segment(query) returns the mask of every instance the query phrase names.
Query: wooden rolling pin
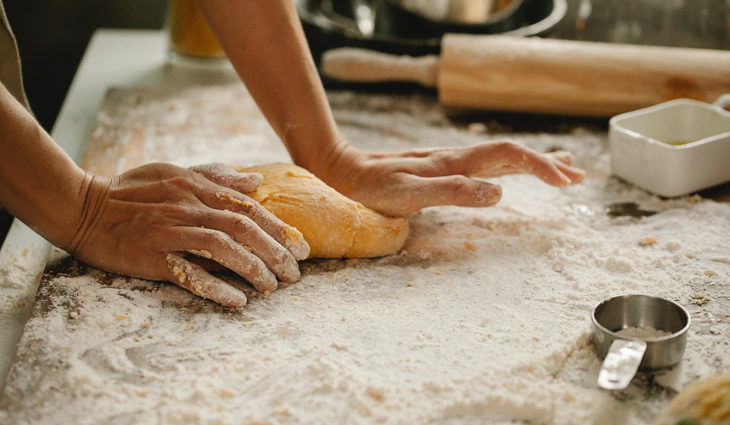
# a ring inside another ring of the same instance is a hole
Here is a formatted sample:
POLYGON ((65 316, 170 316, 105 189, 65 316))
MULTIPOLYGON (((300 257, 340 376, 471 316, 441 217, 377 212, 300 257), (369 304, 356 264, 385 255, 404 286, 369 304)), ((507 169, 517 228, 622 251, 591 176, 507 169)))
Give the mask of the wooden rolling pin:
POLYGON ((441 57, 433 56, 415 57, 390 55, 361 49, 345 48, 330 50, 322 56, 322 69, 325 75, 342 81, 365 82, 407 81, 438 88, 440 101, 444 106, 506 111, 606 117, 677 98, 690 98, 710 102, 730 91, 730 51, 631 45, 495 36, 456 35, 450 34, 443 37, 441 57))

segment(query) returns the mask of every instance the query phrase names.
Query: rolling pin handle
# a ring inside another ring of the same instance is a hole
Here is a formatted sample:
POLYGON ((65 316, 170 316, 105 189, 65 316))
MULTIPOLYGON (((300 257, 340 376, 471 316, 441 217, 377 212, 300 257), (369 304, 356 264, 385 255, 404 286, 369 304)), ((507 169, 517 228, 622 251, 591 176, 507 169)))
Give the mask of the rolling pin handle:
POLYGON ((430 55, 418 57, 400 56, 364 49, 343 47, 326 51, 323 55, 321 68, 324 75, 344 82, 375 83, 401 81, 418 83, 426 87, 436 87, 438 79, 439 65, 439 58, 434 55, 430 55))

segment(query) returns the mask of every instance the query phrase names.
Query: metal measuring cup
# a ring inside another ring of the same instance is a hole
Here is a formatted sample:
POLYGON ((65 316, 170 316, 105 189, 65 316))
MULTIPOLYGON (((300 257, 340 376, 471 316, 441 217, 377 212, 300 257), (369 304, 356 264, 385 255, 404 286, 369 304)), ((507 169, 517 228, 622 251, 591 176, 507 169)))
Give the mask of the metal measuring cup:
POLYGON ((599 358, 604 358, 597 384, 603 389, 621 390, 627 387, 638 370, 657 370, 670 367, 680 362, 684 353, 691 320, 688 312, 680 305, 672 301, 657 297, 644 295, 622 295, 605 300, 597 305, 592 311, 592 340, 599 358), (622 336, 616 333, 630 327, 648 327, 669 332, 669 335, 652 338, 622 336))

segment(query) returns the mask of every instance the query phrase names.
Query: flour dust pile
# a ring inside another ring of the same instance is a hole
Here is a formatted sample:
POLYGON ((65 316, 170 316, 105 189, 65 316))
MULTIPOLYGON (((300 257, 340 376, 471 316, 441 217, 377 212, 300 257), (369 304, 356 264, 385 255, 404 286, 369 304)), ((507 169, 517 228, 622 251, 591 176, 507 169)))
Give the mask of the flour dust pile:
MULTIPOLYGON (((678 391, 698 378, 714 375, 730 367, 730 290, 730 204, 694 197, 665 201, 611 178, 604 134, 580 127, 548 134, 522 132, 512 136, 541 151, 559 147, 575 152, 577 164, 587 169, 586 183, 563 189, 548 187, 531 176, 508 176, 493 180, 503 187, 504 199, 492 209, 432 208, 411 216, 411 234, 401 254, 372 260, 320 261, 302 263, 303 279, 264 297, 251 297, 245 309, 233 312, 201 300, 174 286, 107 274, 64 259, 46 272, 0 405, 0 423, 9 424, 544 424, 568 425, 650 424, 678 391), (599 390, 595 383, 599 365, 588 339, 591 307, 605 298, 632 292, 666 297, 686 306, 694 318, 683 365, 659 376, 640 374, 626 391, 614 394, 599 390)), ((190 88, 177 94, 127 90, 116 91, 102 108, 86 160, 87 167, 114 173, 146 161, 163 160, 185 165, 216 160, 245 165, 288 160, 285 153, 247 95, 237 87, 190 88)), ((343 133, 359 148, 390 150, 442 145, 465 146, 492 137, 506 137, 504 123, 488 120, 477 133, 446 117, 432 100, 419 96, 389 96, 336 93, 329 95, 343 133)))

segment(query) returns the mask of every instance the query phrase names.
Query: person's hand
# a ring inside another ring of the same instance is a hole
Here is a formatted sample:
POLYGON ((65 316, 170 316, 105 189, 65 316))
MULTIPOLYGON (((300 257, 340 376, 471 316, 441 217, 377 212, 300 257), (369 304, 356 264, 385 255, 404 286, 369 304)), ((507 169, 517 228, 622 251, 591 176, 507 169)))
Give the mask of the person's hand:
POLYGON ((112 272, 146 279, 170 281, 198 295, 228 307, 242 307, 247 301, 244 293, 210 274, 201 266, 184 258, 188 254, 212 260, 242 276, 258 290, 264 292, 276 290, 278 281, 293 282, 300 278, 297 260, 306 259, 310 248, 299 231, 281 221, 243 193, 255 190, 262 180, 261 174, 239 173, 220 163, 186 169, 167 164, 148 164, 110 179, 94 177, 90 183, 77 228, 69 235, 67 247, 75 257, 91 265, 112 272))
POLYGON ((487 178, 508 174, 523 173, 534 175, 546 183, 555 186, 564 186, 582 181, 584 171, 571 167, 572 157, 568 152, 539 153, 515 141, 493 141, 466 147, 423 149, 402 152, 384 153, 374 153, 361 151, 344 142, 340 143, 325 161, 315 167, 312 171, 328 184, 346 196, 382 213, 394 216, 403 216, 429 206, 448 205, 472 207, 483 207, 495 205, 501 198, 501 190, 499 186, 475 179, 474 177, 487 178))

